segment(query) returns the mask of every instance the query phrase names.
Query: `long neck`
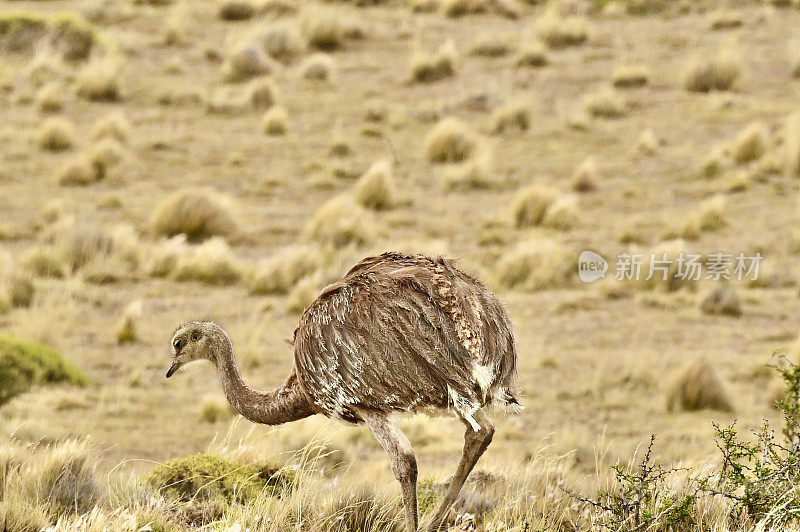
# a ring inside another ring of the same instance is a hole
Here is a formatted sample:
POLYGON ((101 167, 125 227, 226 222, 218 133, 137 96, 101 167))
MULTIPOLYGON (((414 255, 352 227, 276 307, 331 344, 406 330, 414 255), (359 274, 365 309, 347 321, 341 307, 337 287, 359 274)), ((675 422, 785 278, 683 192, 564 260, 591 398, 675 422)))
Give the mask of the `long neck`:
POLYGON ((228 400, 239 413, 252 422, 270 425, 277 425, 307 417, 315 413, 311 402, 301 388, 293 371, 280 388, 267 392, 258 391, 249 386, 243 381, 233 354, 233 350, 229 339, 225 338, 220 344, 216 359, 219 379, 224 392, 228 400))

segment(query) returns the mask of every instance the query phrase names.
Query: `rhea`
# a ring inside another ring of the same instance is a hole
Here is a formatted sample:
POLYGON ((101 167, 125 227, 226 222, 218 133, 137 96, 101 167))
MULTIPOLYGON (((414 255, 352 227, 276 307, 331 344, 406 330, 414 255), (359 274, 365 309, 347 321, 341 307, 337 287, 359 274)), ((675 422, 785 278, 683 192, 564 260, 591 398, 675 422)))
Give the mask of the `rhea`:
POLYGON ((492 440, 495 429, 484 409, 492 403, 519 408, 514 389, 516 354, 511 323, 502 304, 482 282, 458 269, 452 260, 390 252, 361 260, 338 281, 324 288, 316 300, 306 308, 293 335, 294 363, 288 377, 278 389, 269 392, 257 391, 244 383, 235 360, 231 340, 225 331, 213 322, 193 321, 179 327, 172 338, 173 362, 166 375, 169 379, 183 364, 202 359, 215 363, 221 385, 230 402, 241 415, 255 423, 278 425, 318 414, 350 423, 366 425, 390 458, 392 470, 401 487, 407 531, 418 530, 416 457, 409 441, 396 424, 393 413, 413 412, 448 413, 462 421, 466 428, 463 452, 455 473, 426 530, 440 531, 470 472, 492 440))

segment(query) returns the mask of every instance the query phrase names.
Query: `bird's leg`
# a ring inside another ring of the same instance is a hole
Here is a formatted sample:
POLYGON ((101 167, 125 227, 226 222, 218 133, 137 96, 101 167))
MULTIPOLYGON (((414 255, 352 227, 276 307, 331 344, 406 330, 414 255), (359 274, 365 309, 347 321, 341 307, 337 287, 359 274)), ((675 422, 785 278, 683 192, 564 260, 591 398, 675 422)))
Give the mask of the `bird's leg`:
POLYGON ((482 411, 478 410, 473 416, 481 428, 478 430, 473 429, 470 423, 463 420, 466 426, 464 447, 461 460, 444 497, 440 503, 428 528, 428 532, 438 532, 442 526, 452 505, 456 500, 468 476, 492 440, 495 430, 494 426, 491 421, 482 411))
POLYGON ((396 424, 391 421, 384 414, 372 412, 360 412, 360 414, 376 439, 388 454, 390 459, 393 472, 401 485, 403 502, 405 513, 407 532, 417 532, 418 523, 417 502, 417 464, 413 449, 409 441, 396 424))

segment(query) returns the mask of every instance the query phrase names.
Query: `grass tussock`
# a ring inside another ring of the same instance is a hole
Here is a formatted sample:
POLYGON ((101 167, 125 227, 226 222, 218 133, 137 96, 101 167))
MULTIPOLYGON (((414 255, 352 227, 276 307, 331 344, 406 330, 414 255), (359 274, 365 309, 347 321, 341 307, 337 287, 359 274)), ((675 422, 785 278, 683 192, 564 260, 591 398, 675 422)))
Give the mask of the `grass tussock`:
POLYGON ((306 48, 305 42, 297 29, 292 25, 285 23, 276 23, 270 26, 259 35, 258 39, 262 47, 269 56, 280 62, 287 63, 295 60, 305 52, 306 48))
POLYGON ((571 178, 571 186, 574 191, 579 192, 589 192, 596 190, 600 175, 595 157, 588 157, 575 170, 571 178))
POLYGON ((624 65, 616 68, 612 75, 612 83, 614 87, 626 89, 642 87, 648 84, 650 75, 647 67, 640 65, 624 65))
POLYGON ((94 143, 88 151, 87 158, 95 172, 96 180, 102 180, 108 176, 112 168, 116 167, 125 159, 126 153, 121 144, 117 141, 111 138, 105 138, 94 143))
POLYGON ((25 274, 15 273, 9 273, 4 275, 5 279, 0 278, 0 309, 6 305, 11 308, 27 308, 31 306, 36 292, 35 286, 29 276, 25 274))
POLYGON ((367 211, 350 198, 346 196, 338 196, 325 203, 309 221, 305 228, 305 236, 310 240, 321 244, 330 245, 336 248, 340 248, 350 244, 363 245, 371 241, 373 237, 372 230, 372 221, 367 211))
POLYGON ((325 53, 315 53, 304 59, 300 65, 299 70, 301 78, 311 81, 324 82, 329 82, 333 80, 336 69, 335 62, 332 56, 325 53))
POLYGON ((201 404, 199 417, 202 422, 211 424, 223 421, 229 421, 235 416, 236 412, 226 399, 219 397, 211 397, 205 399, 201 404))
POLYGON ((473 190, 483 190, 490 189, 496 186, 499 180, 495 178, 491 155, 488 150, 482 150, 480 153, 471 157, 464 162, 456 165, 452 165, 445 169, 443 177, 443 182, 445 190, 450 191, 460 191, 465 192, 473 190))
POLYGON ((442 0, 440 3, 441 12, 448 17, 459 17, 467 15, 482 14, 487 12, 490 8, 490 4, 488 0, 442 0))
POLYGON ((76 82, 76 92, 79 97, 94 102, 115 102, 122 99, 122 87, 120 77, 120 65, 117 61, 110 59, 98 59, 87 65, 78 75, 76 82))
POLYGON ((741 69, 738 59, 730 54, 721 54, 715 57, 699 58, 690 63, 684 76, 684 88, 689 91, 705 93, 713 91, 725 91, 732 90, 741 75, 741 69))
POLYGON ((250 293, 261 295, 286 294, 302 279, 313 274, 321 267, 323 258, 319 250, 310 246, 297 246, 284 249, 257 266, 250 282, 250 293))
POLYGON ((217 13, 219 18, 226 21, 242 21, 251 19, 256 13, 256 6, 250 0, 224 0, 219 4, 217 13))
POLYGON ((702 300, 700 304, 700 309, 703 313, 711 315, 719 315, 737 317, 741 316, 742 312, 742 308, 741 301, 736 291, 728 286, 717 288, 708 293, 702 300))
POLYGON ((124 310, 115 328, 114 333, 115 338, 118 344, 132 343, 138 341, 137 328, 137 320, 141 317, 142 311, 142 302, 137 300, 130 303, 124 310))
POLYGON ((514 64, 518 67, 538 68, 546 66, 549 62, 545 45, 541 41, 536 41, 531 43, 527 43, 521 46, 515 57, 514 64))
POLYGON ((336 11, 329 9, 316 9, 305 12, 300 20, 300 31, 302 35, 306 40, 307 45, 311 48, 324 51, 333 51, 341 48, 344 44, 346 37, 346 26, 336 11))
POLYGON ((605 87, 597 92, 585 95, 583 99, 584 108, 589 115, 596 118, 615 119, 621 118, 627 114, 628 110, 628 106, 624 97, 617 91, 610 87, 605 87))
POLYGON ((543 223, 548 210, 552 206, 559 196, 558 192, 551 188, 537 185, 530 185, 519 190, 515 196, 511 205, 511 217, 516 228, 520 228, 540 225, 543 223))
POLYGON ((710 12, 708 25, 711 30, 716 31, 733 29, 741 27, 744 22, 743 16, 740 12, 721 9, 710 12))
POLYGON ((526 105, 519 103, 509 104, 497 109, 493 114, 491 120, 492 123, 491 128, 493 134, 500 134, 511 129, 517 129, 520 131, 527 131, 530 126, 530 111, 526 105))
POLYGON ((27 391, 34 385, 57 383, 68 383, 80 386, 86 385, 88 381, 83 373, 71 363, 64 359, 61 354, 51 347, 41 344, 18 339, 4 334, 0 334, 0 390, 0 404, 7 402, 12 398, 27 391))
POLYGON ((419 51, 412 56, 410 66, 410 77, 413 82, 422 83, 433 83, 455 75, 456 69, 457 54, 453 40, 447 40, 435 53, 427 53, 419 51))
POLYGON ((382 159, 372 164, 356 183, 354 190, 354 196, 357 202, 368 209, 379 210, 390 209, 396 202, 396 198, 395 183, 391 161, 387 159, 382 159))
POLYGON ((265 114, 262 120, 262 129, 265 135, 276 136, 284 135, 288 132, 289 126, 289 120, 288 113, 284 107, 280 106, 272 106, 265 114))
POLYGON ((540 40, 550 48, 557 49, 582 45, 588 40, 588 24, 585 18, 577 16, 569 16, 563 17, 549 13, 541 17, 537 22, 535 29, 540 40))
POLYGON ((505 56, 512 52, 512 46, 505 37, 491 34, 481 36, 469 47, 469 54, 473 56, 491 58, 496 58, 505 56))
POLYGON ((286 302, 286 311, 295 314, 300 314, 315 300, 319 293, 321 284, 318 278, 312 275, 301 279, 292 289, 289 293, 286 302))
POLYGON ((761 122, 754 122, 749 125, 739 133, 732 143, 730 149, 730 153, 731 157, 736 164, 744 164, 759 159, 766 152, 769 141, 769 132, 766 125, 761 122))
POLYGON ((63 87, 58 83, 52 82, 43 86, 38 92, 36 98, 38 108, 40 112, 48 114, 60 112, 64 108, 63 87))
POLYGON ((84 155, 80 155, 66 161, 63 165, 57 175, 57 182, 63 186, 83 186, 91 184, 97 180, 97 174, 88 157, 84 155))
POLYGON ((90 135, 93 141, 98 141, 108 138, 112 139, 122 144, 127 143, 130 135, 131 126, 125 115, 121 112, 115 112, 108 115, 104 118, 97 121, 92 127, 90 135))
POLYGON ((199 454, 183 458, 178 458, 153 468, 145 477, 146 484, 159 491, 185 502, 193 500, 208 501, 243 502, 249 499, 254 499, 264 490, 278 496, 283 490, 291 488, 291 477, 269 464, 256 464, 224 458, 216 454, 199 454))
POLYGON ((252 44, 244 44, 233 50, 225 61, 223 67, 223 77, 225 81, 234 83, 246 81, 255 77, 267 75, 275 72, 277 68, 266 54, 258 47, 252 44))
POLYGON ((709 362, 701 357, 687 363, 683 368, 679 370, 669 383, 666 389, 666 409, 671 412, 682 411, 694 411, 708 409, 729 412, 733 411, 733 405, 723 382, 715 369, 709 362))
POLYGON ((190 249, 176 258, 170 277, 176 281, 197 281, 210 285, 231 285, 236 283, 243 277, 243 266, 238 258, 234 254, 224 239, 220 237, 212 237, 201 244, 190 249))
POLYGON ((575 270, 574 261, 567 249, 558 241, 547 238, 534 238, 519 243, 500 257, 495 274, 497 284, 503 288, 535 291, 565 286, 575 270))
POLYGON ((169 195, 157 206, 150 220, 150 227, 154 234, 168 237, 184 233, 190 241, 199 241, 214 236, 228 236, 238 232, 238 226, 228 201, 212 191, 207 189, 181 189, 169 195))
POLYGON ((573 195, 565 195, 556 199, 546 210, 542 223, 543 226, 566 231, 573 228, 580 223, 580 210, 577 196, 573 195))
POLYGON ((41 149, 49 151, 63 151, 74 147, 76 134, 73 124, 65 119, 59 118, 49 118, 41 126, 38 136, 38 144, 41 149))
POLYGON ((652 128, 646 128, 641 134, 638 140, 638 144, 637 145, 639 152, 645 155, 652 155, 657 152, 662 143, 661 139, 656 134, 652 128))
POLYGON ((478 145, 478 137, 467 124, 456 118, 451 118, 442 119, 427 135, 424 142, 424 151, 428 160, 433 163, 450 163, 463 162, 474 152, 478 145))
POLYGON ((266 109, 271 107, 276 103, 277 97, 277 89, 274 83, 269 79, 257 79, 250 82, 247 89, 248 99, 252 106, 257 109, 266 109))

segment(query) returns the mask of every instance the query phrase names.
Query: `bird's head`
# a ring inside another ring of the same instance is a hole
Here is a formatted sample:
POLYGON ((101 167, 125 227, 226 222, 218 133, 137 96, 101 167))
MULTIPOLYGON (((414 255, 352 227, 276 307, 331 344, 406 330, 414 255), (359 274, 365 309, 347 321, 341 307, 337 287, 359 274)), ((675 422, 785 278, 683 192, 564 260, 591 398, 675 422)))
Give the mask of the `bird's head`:
POLYGON ((191 362, 204 359, 216 363, 218 354, 227 339, 227 335, 221 327, 212 322, 192 321, 180 326, 173 335, 171 344, 172 350, 172 363, 166 374, 167 378, 171 377, 180 367, 191 362))

